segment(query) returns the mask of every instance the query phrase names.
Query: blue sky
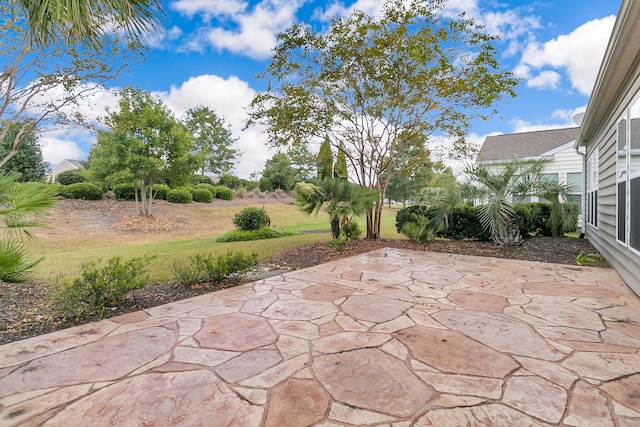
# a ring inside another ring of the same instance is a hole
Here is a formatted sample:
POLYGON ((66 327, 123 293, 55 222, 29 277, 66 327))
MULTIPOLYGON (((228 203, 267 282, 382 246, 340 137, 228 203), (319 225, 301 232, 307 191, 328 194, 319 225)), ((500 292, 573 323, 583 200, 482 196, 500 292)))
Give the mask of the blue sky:
MULTIPOLYGON (((178 118, 188 109, 200 105, 209 106, 226 119, 238 139, 237 148, 244 152, 234 170, 236 175, 246 178, 254 171, 260 171, 272 152, 268 151, 262 129, 255 127, 242 132, 246 106, 257 92, 264 89, 265 82, 256 79, 256 74, 265 69, 278 32, 284 31, 295 22, 312 22, 320 26, 331 14, 347 15, 354 7, 375 14, 383 2, 379 0, 345 0, 341 1, 299 0, 167 0, 163 2, 167 14, 164 33, 148 43, 150 47, 145 63, 132 67, 131 71, 112 83, 110 89, 131 85, 150 91, 164 100, 178 118)), ((504 0, 448 0, 448 13, 464 12, 486 26, 488 31, 501 37, 499 59, 503 68, 513 71, 522 81, 517 89, 518 97, 498 105, 499 115, 486 122, 474 122, 467 139, 479 145, 487 135, 573 126, 572 116, 585 108, 621 2, 614 0, 542 0, 526 1, 504 0)), ((49 132, 40 137, 45 159, 54 165, 64 158, 84 159, 95 136, 86 131, 76 129, 49 132)), ((93 111, 98 115, 104 106, 114 106, 117 100, 111 93, 104 93, 95 99, 99 106, 93 111)), ((434 146, 434 157, 442 154, 434 146)))

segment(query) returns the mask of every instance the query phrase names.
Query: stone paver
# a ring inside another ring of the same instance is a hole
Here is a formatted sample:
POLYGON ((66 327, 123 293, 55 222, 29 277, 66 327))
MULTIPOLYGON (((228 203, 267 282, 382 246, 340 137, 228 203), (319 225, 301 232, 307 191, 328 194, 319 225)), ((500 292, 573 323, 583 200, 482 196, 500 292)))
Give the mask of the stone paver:
POLYGON ((631 292, 613 270, 391 249, 384 249, 135 313, 0 346, 0 426, 110 426, 114 425, 329 426, 374 425, 395 426, 640 426, 640 298, 631 292))

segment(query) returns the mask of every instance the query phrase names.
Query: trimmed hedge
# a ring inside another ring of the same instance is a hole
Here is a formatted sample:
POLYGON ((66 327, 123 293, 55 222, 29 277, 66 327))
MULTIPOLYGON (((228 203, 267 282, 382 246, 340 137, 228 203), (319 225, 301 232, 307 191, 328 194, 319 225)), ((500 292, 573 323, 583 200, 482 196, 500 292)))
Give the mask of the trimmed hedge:
POLYGON ((154 199, 159 200, 166 200, 166 196, 167 194, 171 189, 168 185, 159 183, 161 184, 156 184, 153 186, 154 198, 154 199))
POLYGON ((196 188, 192 191, 192 195, 193 201, 205 203, 211 203, 213 199, 213 194, 208 189, 204 188, 196 188))
POLYGON ((135 200, 135 184, 131 183, 121 183, 123 184, 118 184, 113 187, 113 192, 116 198, 116 199, 127 200, 135 200))
POLYGON ((92 200, 98 200, 102 199, 103 193, 100 187, 94 184, 90 183, 82 182, 77 183, 64 186, 61 190, 61 195, 67 198, 75 199, 92 200))
POLYGON ((215 199, 216 193, 216 187, 214 186, 215 185, 202 183, 203 184, 198 184, 194 187, 194 191, 196 189, 202 189, 202 188, 206 189, 211 192, 212 195, 215 199))
POLYGON ((216 190, 215 196, 216 198, 229 201, 233 199, 233 192, 230 188, 223 186, 215 186, 215 192, 216 190))
POLYGON ((83 170, 75 169, 71 169, 73 170, 68 170, 61 173, 57 175, 56 179, 59 184, 66 185, 71 185, 77 183, 86 182, 85 174, 83 170))
POLYGON ((168 202, 173 203, 187 204, 192 203, 193 200, 191 192, 189 190, 182 188, 173 189, 167 192, 166 199, 168 202))

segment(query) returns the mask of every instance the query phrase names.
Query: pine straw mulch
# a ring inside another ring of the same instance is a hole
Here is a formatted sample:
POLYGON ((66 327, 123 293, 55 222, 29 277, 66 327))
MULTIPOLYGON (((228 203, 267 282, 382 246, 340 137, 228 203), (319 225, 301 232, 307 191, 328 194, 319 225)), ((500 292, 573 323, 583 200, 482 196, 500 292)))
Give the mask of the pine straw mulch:
MULTIPOLYGON (((575 265, 577 254, 598 254, 588 240, 565 237, 560 238, 534 237, 526 240, 521 246, 504 247, 488 242, 434 240, 423 246, 399 239, 358 240, 348 242, 342 251, 338 251, 327 242, 303 246, 279 253, 265 260, 261 264, 265 271, 299 269, 387 247, 395 248, 514 259, 575 265)), ((55 315, 49 301, 51 286, 43 283, 9 284, 0 282, 0 344, 14 341, 97 320, 98 316, 86 317, 79 319, 63 319, 55 315)), ((216 284, 209 283, 186 287, 173 283, 152 284, 142 289, 134 291, 122 306, 111 308, 104 313, 105 318, 172 302, 240 284, 238 280, 216 284)))

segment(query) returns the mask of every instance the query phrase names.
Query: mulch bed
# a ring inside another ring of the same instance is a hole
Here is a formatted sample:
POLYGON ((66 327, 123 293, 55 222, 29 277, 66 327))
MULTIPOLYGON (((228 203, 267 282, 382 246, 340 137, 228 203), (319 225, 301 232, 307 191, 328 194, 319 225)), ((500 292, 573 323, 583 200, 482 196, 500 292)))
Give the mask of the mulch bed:
MULTIPOLYGON (((598 253, 588 240, 564 237, 560 238, 534 237, 526 240, 521 246, 504 247, 488 242, 434 240, 423 246, 405 240, 387 239, 349 241, 342 250, 335 249, 327 242, 303 246, 279 253, 263 261, 261 265, 267 269, 286 270, 304 268, 363 253, 386 247, 467 255, 484 256, 575 265, 577 255, 598 253)), ((6 343, 97 320, 97 316, 69 320, 56 317, 49 304, 50 285, 44 283, 8 284, 0 282, 0 344, 6 343)), ((229 281, 221 284, 203 284, 191 287, 185 287, 172 283, 154 284, 133 292, 127 302, 121 306, 107 310, 102 318, 114 316, 179 300, 240 284, 240 281, 229 281)))

